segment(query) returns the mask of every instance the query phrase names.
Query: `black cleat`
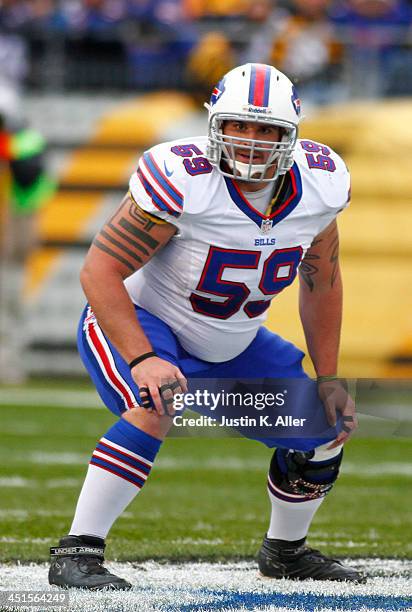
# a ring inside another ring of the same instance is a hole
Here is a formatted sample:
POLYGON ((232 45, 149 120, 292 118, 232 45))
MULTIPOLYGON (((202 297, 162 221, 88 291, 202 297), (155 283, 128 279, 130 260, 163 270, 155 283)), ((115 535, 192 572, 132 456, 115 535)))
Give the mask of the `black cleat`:
POLYGON ((365 583, 367 578, 353 568, 344 565, 339 561, 325 556, 318 551, 305 546, 305 539, 295 542, 289 542, 265 537, 258 555, 258 563, 260 572, 263 576, 280 579, 285 578, 293 580, 304 580, 308 579, 319 580, 344 581, 356 583, 365 583))
POLYGON ((52 559, 49 571, 49 584, 59 586, 63 588, 80 588, 92 590, 128 590, 133 587, 129 582, 111 573, 103 566, 105 545, 89 545, 79 536, 67 536, 60 540, 59 546, 50 549, 52 559))

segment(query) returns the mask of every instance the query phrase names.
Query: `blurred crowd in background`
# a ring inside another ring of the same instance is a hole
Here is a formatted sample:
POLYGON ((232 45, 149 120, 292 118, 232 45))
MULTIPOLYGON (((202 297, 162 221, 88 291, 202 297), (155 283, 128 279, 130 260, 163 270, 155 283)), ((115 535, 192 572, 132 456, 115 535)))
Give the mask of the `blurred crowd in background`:
POLYGON ((273 64, 290 76, 299 87, 299 91, 315 103, 331 102, 354 97, 373 97, 406 95, 412 93, 412 0, 0 0, 0 79, 11 79, 32 88, 43 90, 72 90, 129 89, 148 90, 178 87, 204 96, 229 68, 246 61, 257 61, 273 64))

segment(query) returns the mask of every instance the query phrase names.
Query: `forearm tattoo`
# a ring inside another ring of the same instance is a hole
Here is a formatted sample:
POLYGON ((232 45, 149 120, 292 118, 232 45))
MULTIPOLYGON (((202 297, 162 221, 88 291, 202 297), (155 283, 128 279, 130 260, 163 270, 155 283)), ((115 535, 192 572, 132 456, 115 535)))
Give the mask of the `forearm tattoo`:
POLYGON ((322 260, 327 259, 327 266, 329 277, 330 286, 333 287, 337 277, 339 268, 339 238, 336 224, 335 223, 328 233, 323 238, 315 239, 307 253, 302 261, 299 269, 301 277, 312 292, 315 288, 316 282, 318 280, 320 268, 325 262, 322 260))
POLYGON ((144 212, 139 210, 136 205, 128 198, 122 202, 120 207, 96 237, 93 242, 95 246, 121 263, 129 270, 133 272, 143 265, 154 253, 159 245, 159 241, 151 235, 151 231, 156 227, 156 223, 149 218, 145 217, 144 212), (128 210, 125 205, 127 201, 130 203, 128 210))
MULTIPOLYGON (((315 262, 320 261, 320 256, 313 253, 308 252, 303 259, 299 269, 301 278, 305 281, 310 290, 313 291, 315 284, 315 278, 313 278, 318 272, 318 267, 315 262)), ((311 246, 311 249, 318 243, 322 242, 322 238, 314 241, 311 246)))
POLYGON ((331 287, 333 287, 335 281, 339 270, 339 237, 336 230, 335 230, 333 238, 330 245, 330 251, 331 253, 330 258, 330 262, 332 266, 330 281, 331 283, 331 287))

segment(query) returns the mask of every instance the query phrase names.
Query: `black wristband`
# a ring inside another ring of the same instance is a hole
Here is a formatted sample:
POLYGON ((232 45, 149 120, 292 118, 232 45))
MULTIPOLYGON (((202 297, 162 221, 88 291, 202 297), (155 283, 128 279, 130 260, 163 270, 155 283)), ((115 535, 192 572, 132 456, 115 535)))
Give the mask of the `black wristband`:
POLYGON ((157 353, 153 351, 152 352, 148 352, 143 354, 138 357, 134 358, 133 360, 129 362, 129 368, 132 369, 132 368, 146 359, 153 357, 157 357, 157 353))

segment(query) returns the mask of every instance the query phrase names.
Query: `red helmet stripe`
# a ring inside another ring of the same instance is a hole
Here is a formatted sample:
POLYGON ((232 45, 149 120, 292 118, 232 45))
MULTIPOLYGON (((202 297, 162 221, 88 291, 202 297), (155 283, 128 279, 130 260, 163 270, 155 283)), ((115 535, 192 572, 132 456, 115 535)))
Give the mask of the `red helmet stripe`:
POLYGON ((251 73, 249 91, 249 96, 248 100, 249 104, 256 106, 264 107, 268 106, 269 101, 270 81, 270 67, 268 66, 258 64, 254 64, 251 69, 251 73))

